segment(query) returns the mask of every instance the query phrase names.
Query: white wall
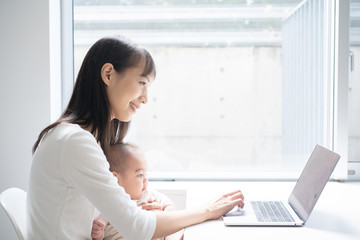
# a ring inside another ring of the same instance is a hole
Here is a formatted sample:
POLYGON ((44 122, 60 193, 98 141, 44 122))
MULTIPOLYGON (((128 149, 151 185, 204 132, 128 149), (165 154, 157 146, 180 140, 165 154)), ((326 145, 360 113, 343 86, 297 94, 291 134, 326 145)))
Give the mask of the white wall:
MULTIPOLYGON (((1 114, 0 121, 0 164, 0 192, 10 187, 18 187, 26 190, 28 186, 28 180, 32 158, 31 149, 39 133, 46 125, 50 123, 51 117, 50 107, 51 103, 50 88, 50 47, 49 34, 50 30, 49 19, 49 0, 1 0, 0 5, 0 109, 1 114)), ((0 209, 0 239, 16 239, 15 233, 2 209, 0 209)))

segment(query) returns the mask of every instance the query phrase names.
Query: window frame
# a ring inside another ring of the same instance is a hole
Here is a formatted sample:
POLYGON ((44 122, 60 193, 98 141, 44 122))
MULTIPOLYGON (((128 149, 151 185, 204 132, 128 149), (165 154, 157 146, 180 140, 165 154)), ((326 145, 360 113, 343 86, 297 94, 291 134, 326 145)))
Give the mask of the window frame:
POLYGON ((349 1, 334 0, 334 18, 335 22, 333 27, 334 31, 333 55, 331 58, 333 62, 334 70, 332 78, 334 82, 333 91, 334 104, 333 115, 333 151, 334 151, 340 154, 341 158, 338 165, 334 171, 333 176, 335 179, 342 180, 347 180, 348 170, 348 97, 349 63, 349 36, 350 8, 349 1))
POLYGON ((61 8, 61 69, 61 112, 65 109, 71 97, 75 80, 74 73, 74 50, 73 17, 73 0, 69 1, 64 0, 60 0, 61 8))

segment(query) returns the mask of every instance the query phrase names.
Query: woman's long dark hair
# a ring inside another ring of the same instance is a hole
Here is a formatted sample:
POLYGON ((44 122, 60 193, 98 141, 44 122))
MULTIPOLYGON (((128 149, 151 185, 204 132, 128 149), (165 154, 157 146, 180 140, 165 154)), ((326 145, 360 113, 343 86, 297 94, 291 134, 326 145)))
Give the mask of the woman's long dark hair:
POLYGON ((151 74, 156 75, 155 64, 150 54, 145 49, 140 47, 131 41, 119 36, 113 36, 100 39, 90 48, 84 59, 78 74, 70 101, 66 109, 57 121, 48 126, 40 133, 38 138, 33 147, 33 153, 35 152, 42 139, 47 132, 62 122, 67 122, 77 124, 84 128, 92 127, 90 131, 96 138, 103 150, 111 144, 121 142, 125 136, 129 127, 130 122, 123 122, 116 119, 110 122, 110 104, 106 92, 106 88, 101 76, 101 69, 105 63, 111 63, 119 74, 123 72, 128 68, 137 66, 143 58, 145 61, 145 67, 142 76, 147 76, 151 74))

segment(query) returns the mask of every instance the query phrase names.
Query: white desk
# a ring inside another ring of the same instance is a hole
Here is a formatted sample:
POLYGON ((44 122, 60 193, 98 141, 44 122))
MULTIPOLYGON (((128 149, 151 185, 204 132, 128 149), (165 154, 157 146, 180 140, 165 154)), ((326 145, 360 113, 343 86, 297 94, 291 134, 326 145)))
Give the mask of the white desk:
MULTIPOLYGON (((336 240, 349 239, 360 240, 360 182, 345 183, 329 182, 325 188, 313 211, 304 227, 226 227, 221 220, 217 221, 210 221, 187 228, 184 237, 185 240, 200 240, 204 239, 209 240, 215 239, 220 240, 225 239, 229 240, 248 239, 302 239, 336 240)), ((266 200, 286 200, 290 194, 296 182, 152 182, 152 187, 160 189, 186 189, 186 207, 189 208, 195 207, 205 203, 223 193, 237 189, 241 189, 246 198, 266 200)))

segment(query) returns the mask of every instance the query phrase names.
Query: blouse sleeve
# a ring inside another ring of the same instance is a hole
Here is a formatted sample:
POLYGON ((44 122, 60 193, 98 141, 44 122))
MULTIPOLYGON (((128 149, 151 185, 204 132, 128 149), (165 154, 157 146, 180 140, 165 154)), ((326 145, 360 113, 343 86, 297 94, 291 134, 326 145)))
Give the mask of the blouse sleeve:
POLYGON ((109 170, 109 166, 101 147, 97 144, 95 138, 88 132, 80 131, 69 135, 62 153, 62 162, 61 166, 64 179, 75 188, 91 202, 103 215, 125 238, 130 240, 135 239, 151 239, 154 233, 156 225, 156 220, 155 216, 152 212, 144 211, 136 206, 136 205, 125 192, 123 188, 119 186, 116 179, 109 170))

